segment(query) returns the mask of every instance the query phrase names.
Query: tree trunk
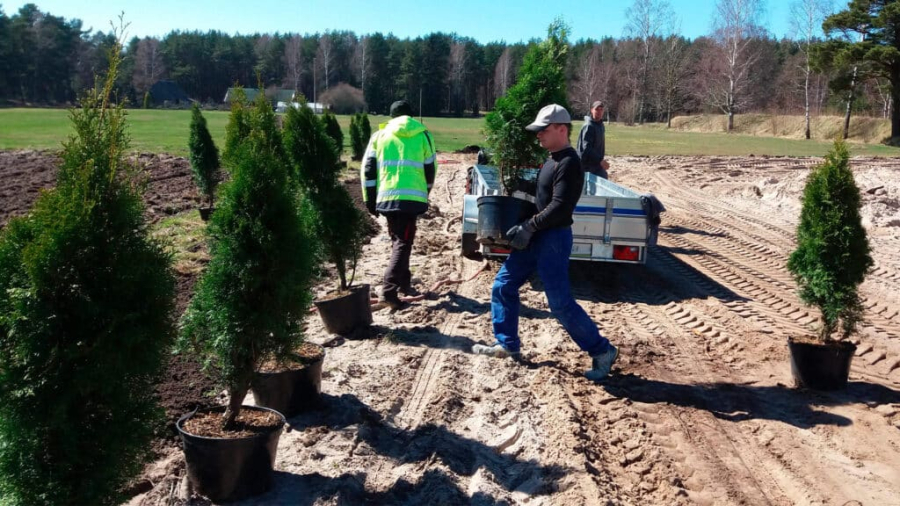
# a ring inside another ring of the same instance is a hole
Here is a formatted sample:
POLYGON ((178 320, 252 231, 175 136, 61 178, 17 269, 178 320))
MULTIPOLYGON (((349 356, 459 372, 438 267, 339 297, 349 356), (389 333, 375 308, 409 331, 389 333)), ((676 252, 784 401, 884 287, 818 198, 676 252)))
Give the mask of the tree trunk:
POLYGON ((727 116, 728 114, 727 133, 732 133, 734 124, 733 125, 734 110, 735 100, 734 96, 735 90, 735 80, 733 76, 729 78, 729 90, 728 95, 726 99, 727 105, 727 116))
MULTIPOLYGON (((855 65, 853 72, 850 87, 846 101, 846 108, 843 132, 843 139, 847 139, 849 135, 849 130, 851 110, 854 97, 857 73, 857 68, 855 65)), ((892 132, 894 127, 892 123, 892 132)))
POLYGON ((249 387, 245 386, 233 390, 229 388, 229 402, 223 417, 223 430, 232 430, 235 426, 237 417, 240 411, 244 399, 249 391, 249 387))
POLYGON ((805 93, 805 137, 808 141, 811 135, 810 128, 810 107, 809 90, 810 70, 808 62, 807 64, 804 89, 805 93))
POLYGON ((667 121, 667 129, 670 129, 671 127, 671 107, 667 107, 666 113, 667 121))
POLYGON ((900 65, 895 64, 891 74, 891 80, 892 84, 891 89, 891 143, 892 145, 900 139, 900 108, 893 104, 900 104, 900 65))

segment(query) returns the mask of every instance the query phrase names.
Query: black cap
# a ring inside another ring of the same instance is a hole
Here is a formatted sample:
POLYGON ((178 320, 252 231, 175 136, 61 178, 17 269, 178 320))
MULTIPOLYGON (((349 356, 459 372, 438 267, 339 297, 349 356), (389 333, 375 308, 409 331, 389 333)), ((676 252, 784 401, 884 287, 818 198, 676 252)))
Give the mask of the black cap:
POLYGON ((412 111, 411 107, 408 102, 404 100, 400 100, 393 103, 390 107, 390 117, 395 118, 404 115, 412 116, 412 111))

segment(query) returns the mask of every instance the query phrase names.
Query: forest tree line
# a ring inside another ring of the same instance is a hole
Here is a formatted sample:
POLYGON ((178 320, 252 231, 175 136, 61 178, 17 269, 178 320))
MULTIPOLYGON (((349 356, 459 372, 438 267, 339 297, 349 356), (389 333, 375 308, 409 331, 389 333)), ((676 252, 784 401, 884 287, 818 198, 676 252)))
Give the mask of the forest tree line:
MULTIPOLYGON (((810 62, 811 49, 821 41, 815 35, 828 13, 818 8, 820 0, 796 0, 793 38, 777 39, 753 22, 762 0, 719 0, 716 21, 709 35, 689 39, 678 33, 676 16, 666 0, 634 0, 627 13, 629 25, 621 37, 570 41, 567 67, 568 99, 574 114, 585 114, 592 100, 604 99, 610 120, 631 123, 668 121, 674 114, 774 112, 781 114, 843 114, 852 89, 854 112, 889 118, 893 109, 889 79, 874 74, 866 76, 848 64, 821 66, 810 62), (801 7, 809 7, 806 25, 801 7)), ((157 80, 173 80, 193 99, 209 104, 221 104, 229 86, 297 89, 309 100, 323 101, 338 90, 357 95, 368 112, 385 114, 391 102, 405 97, 419 115, 471 116, 490 109, 514 82, 526 50, 538 40, 523 43, 483 42, 449 33, 433 33, 412 39, 378 32, 360 35, 350 31, 329 31, 313 34, 229 34, 219 31, 173 31, 161 38, 133 37, 125 46, 118 84, 118 94, 139 108, 147 91, 157 80)), ((65 19, 28 4, 9 16, 0 8, 0 99, 4 105, 63 105, 73 103, 81 90, 93 85, 94 76, 104 73, 115 38, 113 32, 86 30, 79 19, 65 19)))

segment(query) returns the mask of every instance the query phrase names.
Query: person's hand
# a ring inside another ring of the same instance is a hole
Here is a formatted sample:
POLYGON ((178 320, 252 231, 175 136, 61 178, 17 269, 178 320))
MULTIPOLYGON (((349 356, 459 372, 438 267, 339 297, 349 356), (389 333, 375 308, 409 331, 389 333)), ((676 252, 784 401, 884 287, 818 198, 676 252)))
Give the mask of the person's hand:
POLYGON ((510 241, 510 246, 515 249, 520 250, 527 248, 533 235, 536 230, 530 219, 509 229, 506 234, 510 241))
POLYGON ((372 216, 376 217, 380 216, 376 209, 375 203, 373 201, 372 203, 366 202, 366 206, 368 211, 372 216))
POLYGON ((601 161, 601 167, 604 169, 602 170, 608 171, 609 167, 609 164, 605 159, 601 161))

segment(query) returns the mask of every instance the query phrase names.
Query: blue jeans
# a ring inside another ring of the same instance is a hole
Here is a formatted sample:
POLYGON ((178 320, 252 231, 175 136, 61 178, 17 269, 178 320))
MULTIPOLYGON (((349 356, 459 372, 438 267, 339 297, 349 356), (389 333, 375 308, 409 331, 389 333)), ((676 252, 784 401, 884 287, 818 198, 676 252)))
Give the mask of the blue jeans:
POLYGON ((609 341, 600 334, 596 325, 574 299, 571 293, 568 268, 573 239, 571 227, 542 230, 535 234, 528 248, 524 250, 514 250, 506 260, 495 278, 492 290, 491 307, 493 329, 496 340, 511 352, 520 352, 518 325, 520 301, 519 289, 536 270, 544 286, 551 312, 561 324, 579 347, 590 355, 602 354, 608 350, 609 341))

